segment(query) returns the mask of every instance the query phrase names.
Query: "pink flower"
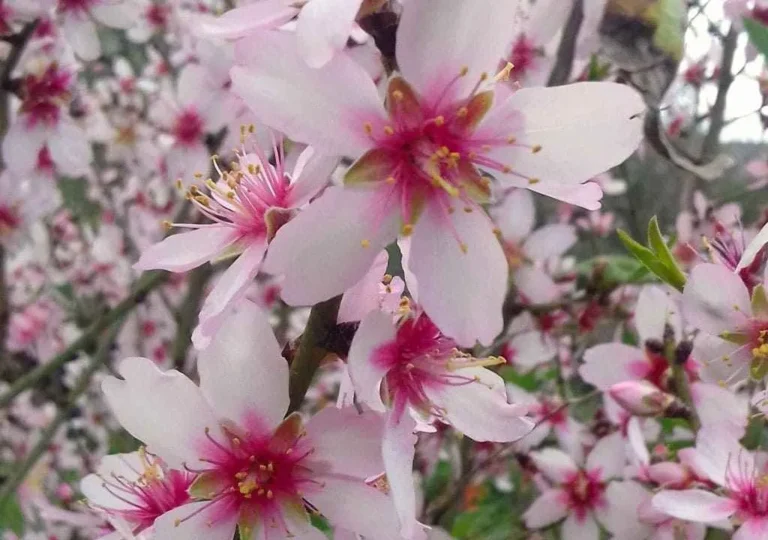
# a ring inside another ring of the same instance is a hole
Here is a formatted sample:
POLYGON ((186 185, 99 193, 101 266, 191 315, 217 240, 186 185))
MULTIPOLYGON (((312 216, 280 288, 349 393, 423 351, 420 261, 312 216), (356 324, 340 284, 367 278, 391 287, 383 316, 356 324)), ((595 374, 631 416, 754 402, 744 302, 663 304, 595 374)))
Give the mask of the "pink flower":
POLYGON ((194 339, 197 348, 205 347, 216 327, 216 321, 250 284, 258 272, 268 244, 282 224, 290 218, 291 211, 309 201, 325 184, 336 165, 336 160, 317 155, 312 149, 305 150, 300 156, 292 172, 287 171, 281 143, 277 143, 274 152, 276 159, 275 166, 271 165, 262 149, 253 144, 253 154, 239 155, 239 166, 231 171, 220 171, 219 182, 207 181, 208 196, 200 188, 193 186, 188 190, 190 200, 213 223, 174 225, 195 230, 171 236, 143 252, 135 267, 142 270, 159 269, 182 272, 221 257, 239 255, 235 261, 221 277, 202 306, 194 339))
POLYGON ((188 472, 169 469, 160 459, 148 454, 143 449, 134 453, 110 455, 103 457, 96 473, 87 476, 81 481, 80 489, 92 508, 102 511, 110 520, 125 523, 132 534, 136 534, 152 528, 156 519, 165 513, 190 502, 189 489, 194 479, 194 475, 188 472))
POLYGON ((562 538, 577 538, 581 540, 600 539, 598 522, 623 540, 647 538, 647 530, 638 520, 637 509, 640 499, 635 492, 642 489, 639 485, 629 482, 610 482, 611 479, 620 477, 626 460, 621 437, 616 433, 600 440, 591 451, 583 467, 579 467, 567 454, 552 447, 530 454, 535 465, 548 481, 552 483, 552 487, 544 490, 523 515, 527 527, 533 529, 547 527, 565 518, 561 531, 562 538))
POLYGON ((403 526, 403 535, 411 538, 418 530, 415 514, 415 496, 411 474, 414 452, 416 420, 423 425, 438 419, 449 424, 476 441, 508 442, 521 438, 534 426, 525 416, 527 408, 508 404, 504 383, 500 376, 482 366, 504 363, 501 358, 476 359, 458 350, 455 342, 441 333, 426 314, 415 312, 406 315, 395 325, 390 314, 373 312, 363 320, 352 343, 349 355, 349 372, 358 398, 376 411, 390 411, 383 445, 383 452, 387 475, 403 526))
POLYGON ((139 14, 139 7, 131 0, 58 0, 57 9, 62 18, 61 24, 63 32, 76 54, 85 61, 96 60, 101 53, 101 49, 96 26, 93 19, 107 26, 114 28, 126 29, 132 26, 139 14))
POLYGON ((663 491, 654 496, 652 503, 655 508, 669 515, 683 520, 716 525, 724 528, 728 527, 728 520, 742 524, 732 538, 739 540, 756 540, 768 537, 768 487, 765 482, 765 472, 756 464, 756 456, 741 447, 734 437, 715 429, 703 429, 699 433, 694 454, 694 461, 706 474, 711 481, 722 489, 722 496, 700 488, 677 491, 663 491))
POLYGON ((345 177, 346 188, 332 188, 282 231, 265 263, 269 272, 284 275, 283 296, 289 304, 311 304, 343 292, 362 278, 380 249, 399 236, 411 236, 410 270, 419 282, 419 302, 433 321, 462 345, 489 344, 502 328, 501 308, 507 285, 506 263, 491 224, 480 205, 488 200, 489 182, 478 170, 491 171, 505 186, 577 185, 623 160, 636 149, 641 136, 642 101, 634 91, 616 84, 590 83, 547 89, 520 90, 499 103, 494 103, 493 80, 504 80, 507 71, 490 78, 511 38, 509 22, 515 19, 516 2, 442 0, 405 3, 397 35, 397 59, 401 72, 389 81, 385 108, 369 75, 347 55, 338 54, 321 70, 312 70, 301 60, 294 37, 284 32, 269 32, 236 44, 241 65, 232 69, 233 89, 264 122, 329 154, 358 158, 345 177), (591 135, 588 141, 581 135, 588 130, 591 135))
POLYGON ((675 401, 674 396, 661 391, 658 387, 649 382, 640 380, 642 381, 625 381, 614 384, 609 388, 608 392, 611 397, 625 409, 634 415, 641 416, 658 416, 664 414, 667 410, 675 401))
POLYGON ((562 291, 545 270, 548 263, 559 258, 577 242, 575 227, 564 224, 549 224, 534 230, 536 216, 533 196, 526 190, 517 189, 508 194, 500 204, 491 208, 490 213, 500 232, 500 238, 515 285, 525 301, 536 304, 555 302, 562 295, 562 291))
POLYGON ((26 74, 21 80, 21 91, 22 101, 17 117, 10 127, 3 141, 3 152, 9 169, 20 175, 25 175, 34 171, 40 164, 40 152, 47 146, 49 158, 61 173, 73 176, 85 174, 89 169, 92 158, 92 150, 85 133, 70 117, 67 110, 71 97, 74 74, 55 63, 43 65, 42 69, 26 74))
POLYGON ((323 539, 322 533, 310 526, 309 513, 320 512, 330 523, 374 539, 396 538, 397 520, 388 497, 364 481, 383 471, 379 448, 383 426, 382 416, 371 413, 358 414, 354 409, 326 408, 305 424, 297 412, 284 419, 288 404, 288 366, 268 323, 256 306, 247 303, 226 322, 209 347, 199 357, 200 387, 177 371, 160 372, 151 360, 140 358, 127 359, 118 367, 123 380, 107 378, 102 388, 120 423, 172 467, 182 468, 199 474, 190 490, 194 501, 163 514, 155 523, 155 537, 168 540, 196 538, 231 540, 237 526, 242 537, 323 539))

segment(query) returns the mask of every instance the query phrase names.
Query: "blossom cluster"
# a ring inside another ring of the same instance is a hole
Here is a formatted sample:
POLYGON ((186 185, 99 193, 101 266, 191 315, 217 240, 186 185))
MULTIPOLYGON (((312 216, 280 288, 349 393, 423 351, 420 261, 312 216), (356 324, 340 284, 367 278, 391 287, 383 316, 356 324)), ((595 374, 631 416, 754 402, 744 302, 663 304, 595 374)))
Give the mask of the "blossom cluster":
POLYGON ((2 540, 101 538, 112 540, 322 540, 433 540, 481 538, 645 539, 768 538, 768 473, 765 416, 768 412, 768 218, 761 195, 768 179, 765 153, 734 159, 723 141, 767 128, 768 4, 761 0, 692 2, 573 0, 0 0, 2 170, 0 186, 0 529, 2 540), (741 96, 755 109, 735 114, 741 96))

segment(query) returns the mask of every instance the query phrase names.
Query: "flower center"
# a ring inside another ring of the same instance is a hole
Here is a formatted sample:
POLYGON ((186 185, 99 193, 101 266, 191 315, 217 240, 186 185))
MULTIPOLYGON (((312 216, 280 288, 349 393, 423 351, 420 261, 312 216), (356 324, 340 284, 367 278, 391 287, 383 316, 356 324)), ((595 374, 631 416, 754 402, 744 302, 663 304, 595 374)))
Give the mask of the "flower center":
POLYGON ((20 226, 21 222, 17 212, 17 207, 0 206, 0 238, 10 235, 12 233, 20 226))
POLYGON ((70 73, 60 70, 56 64, 50 64, 42 74, 27 74, 23 80, 21 93, 23 101, 21 111, 27 115, 29 125, 33 126, 39 123, 53 125, 58 121, 60 110, 70 99, 69 86, 71 82, 71 77, 70 73))
POLYGON ((186 146, 190 146, 199 142, 203 132, 203 122, 199 115, 195 110, 190 108, 183 111, 177 117, 172 131, 180 145, 186 146))
POLYGON ((564 490, 568 499, 567 503, 578 519, 581 520, 585 518, 588 512, 604 504, 604 496, 605 484, 601 482, 597 474, 592 472, 578 471, 567 478, 564 486, 564 490))
POLYGON ((58 0, 58 8, 60 12, 76 14, 82 15, 86 14, 89 9, 98 3, 99 0, 58 0))
POLYGON ((532 68, 539 53, 532 41, 528 39, 525 35, 521 35, 515 42, 512 49, 510 57, 510 61, 514 66, 514 72, 516 79, 520 79, 526 76, 532 68))

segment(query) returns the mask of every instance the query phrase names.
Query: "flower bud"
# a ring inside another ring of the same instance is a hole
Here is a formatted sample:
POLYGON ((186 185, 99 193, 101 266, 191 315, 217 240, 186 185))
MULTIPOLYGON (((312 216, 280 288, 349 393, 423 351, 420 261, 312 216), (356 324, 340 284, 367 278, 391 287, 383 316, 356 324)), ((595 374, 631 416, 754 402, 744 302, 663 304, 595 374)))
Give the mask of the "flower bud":
POLYGON ((662 391, 654 385, 646 381, 625 381, 611 386, 608 391, 611 397, 630 413, 637 416, 657 416, 663 414, 675 401, 675 397, 662 391))

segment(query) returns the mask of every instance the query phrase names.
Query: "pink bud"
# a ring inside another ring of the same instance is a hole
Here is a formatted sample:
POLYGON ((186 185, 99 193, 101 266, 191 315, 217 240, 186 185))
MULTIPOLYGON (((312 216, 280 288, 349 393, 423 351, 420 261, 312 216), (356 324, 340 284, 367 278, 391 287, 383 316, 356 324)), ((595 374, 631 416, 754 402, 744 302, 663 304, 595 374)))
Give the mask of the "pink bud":
POLYGON ((630 413, 637 416, 656 416, 664 413, 675 401, 675 397, 660 390, 654 385, 646 381, 625 381, 611 386, 608 391, 611 397, 630 413))
POLYGON ((57 497, 62 501, 67 502, 71 500, 74 495, 74 491, 70 485, 65 483, 60 483, 57 487, 55 491, 57 497))
POLYGON ((666 488, 675 489, 681 489, 690 481, 691 476, 688 470, 682 465, 672 462, 659 462, 648 467, 648 477, 654 482, 666 488))

